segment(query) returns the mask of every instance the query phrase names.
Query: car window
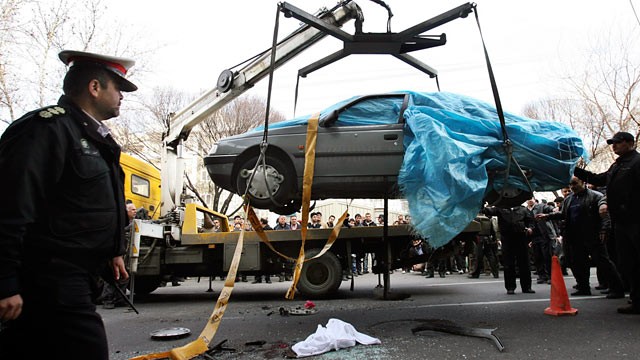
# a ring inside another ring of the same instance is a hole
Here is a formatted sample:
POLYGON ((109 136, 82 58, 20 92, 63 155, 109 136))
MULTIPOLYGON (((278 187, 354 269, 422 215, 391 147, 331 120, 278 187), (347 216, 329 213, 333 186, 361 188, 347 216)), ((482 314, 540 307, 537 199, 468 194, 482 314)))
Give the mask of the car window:
POLYGON ((398 94, 400 95, 366 98, 353 104, 348 106, 341 111, 335 124, 337 126, 351 126, 364 125, 387 124, 394 124, 398 122, 404 99, 404 94, 398 94))

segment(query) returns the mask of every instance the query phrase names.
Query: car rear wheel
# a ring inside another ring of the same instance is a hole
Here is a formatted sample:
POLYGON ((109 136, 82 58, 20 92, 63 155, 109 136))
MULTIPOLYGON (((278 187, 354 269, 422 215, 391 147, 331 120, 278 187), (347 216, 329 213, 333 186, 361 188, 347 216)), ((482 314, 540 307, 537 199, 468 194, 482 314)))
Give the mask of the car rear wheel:
POLYGON ((281 204, 281 206, 273 205, 269 207, 269 211, 282 215, 290 215, 300 211, 302 205, 300 199, 293 199, 285 204, 281 204))
POLYGON ((485 201, 489 203, 489 205, 498 207, 503 208, 508 208, 518 206, 522 204, 527 200, 533 198, 533 193, 518 188, 508 187, 499 190, 491 189, 485 196, 485 201))
POLYGON ((291 202, 291 197, 295 192, 295 173, 291 166, 281 159, 275 156, 267 154, 265 160, 265 164, 256 164, 258 160, 258 156, 253 156, 242 164, 237 173, 236 182, 236 188, 239 194, 243 195, 246 191, 250 199, 250 203, 257 208, 266 209, 280 206, 284 206, 291 202), (247 185, 251 178, 251 184, 247 185))
MULTIPOLYGON (((342 281, 342 268, 339 260, 336 255, 328 251, 320 257, 306 262, 303 265, 297 288, 300 293, 306 297, 311 298, 321 298, 329 296, 335 293, 338 289, 342 281)), ((320 249, 311 249, 306 254, 307 259, 320 253, 320 249)))

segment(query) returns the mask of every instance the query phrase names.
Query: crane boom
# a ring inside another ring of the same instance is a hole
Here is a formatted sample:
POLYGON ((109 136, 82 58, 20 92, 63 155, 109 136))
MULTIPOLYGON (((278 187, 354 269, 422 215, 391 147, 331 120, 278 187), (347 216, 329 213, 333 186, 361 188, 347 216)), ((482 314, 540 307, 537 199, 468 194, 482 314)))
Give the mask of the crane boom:
MULTIPOLYGON (((180 197, 183 190, 183 165, 181 159, 181 143, 188 138, 190 132, 196 125, 255 85, 259 81, 268 75, 271 69, 276 69, 326 36, 326 32, 308 25, 303 25, 276 46, 274 63, 272 64, 270 49, 237 71, 225 70, 220 75, 215 88, 208 91, 181 110, 171 115, 169 121, 169 127, 163 139, 162 178, 162 199, 161 214, 165 214, 181 203, 180 197)), ((332 10, 320 14, 318 18, 331 25, 340 27, 350 20, 362 18, 359 6, 354 2, 348 0, 342 2, 332 10)), ((280 3, 281 8, 286 3, 280 3)))

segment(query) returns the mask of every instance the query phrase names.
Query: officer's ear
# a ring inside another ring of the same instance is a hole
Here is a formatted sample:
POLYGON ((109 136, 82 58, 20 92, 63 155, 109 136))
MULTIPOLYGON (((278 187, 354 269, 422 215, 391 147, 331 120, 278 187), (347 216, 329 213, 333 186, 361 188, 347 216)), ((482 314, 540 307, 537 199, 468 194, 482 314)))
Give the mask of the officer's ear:
POLYGON ((101 85, 98 79, 94 79, 90 80, 87 87, 88 89, 89 94, 93 97, 97 97, 101 89, 101 85))

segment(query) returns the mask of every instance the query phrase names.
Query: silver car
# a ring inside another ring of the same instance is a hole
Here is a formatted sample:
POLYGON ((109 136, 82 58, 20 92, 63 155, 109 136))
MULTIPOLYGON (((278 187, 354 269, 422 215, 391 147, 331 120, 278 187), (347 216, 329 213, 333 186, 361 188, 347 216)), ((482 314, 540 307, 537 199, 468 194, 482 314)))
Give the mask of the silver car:
MULTIPOLYGON (((383 198, 386 192, 391 198, 399 196, 396 188, 397 176, 403 160, 403 133, 404 123, 402 114, 408 103, 408 95, 398 93, 366 96, 354 98, 326 110, 320 120, 317 140, 315 170, 312 189, 312 199, 335 198, 383 198), (367 119, 366 124, 351 125, 350 118, 367 119), (388 111, 379 112, 380 103, 387 105, 388 111)), ((307 128, 306 120, 294 120, 269 126, 268 143, 264 164, 257 164, 264 132, 257 130, 222 139, 214 146, 204 161, 211 178, 218 186, 235 193, 242 194, 247 193, 253 206, 284 214, 293 213, 300 208, 307 128), (247 182, 253 176, 251 183, 247 188, 247 182)))
MULTIPOLYGON (((402 196, 397 189, 397 178, 404 156, 403 137, 404 121, 403 114, 410 100, 408 93, 395 93, 357 97, 342 102, 323 111, 319 124, 316 151, 316 160, 311 199, 334 198, 382 198, 386 195, 390 198, 402 196)), ((269 126, 268 141, 263 162, 258 163, 264 133, 258 129, 223 139, 216 143, 204 161, 211 178, 218 186, 235 193, 248 195, 252 206, 283 214, 289 214, 299 210, 301 203, 301 195, 305 156, 305 148, 308 116, 275 124, 269 126)), ((532 195, 524 191, 516 189, 502 194, 501 201, 507 206, 521 203, 532 195)), ((497 198, 495 191, 487 195, 497 198)))

